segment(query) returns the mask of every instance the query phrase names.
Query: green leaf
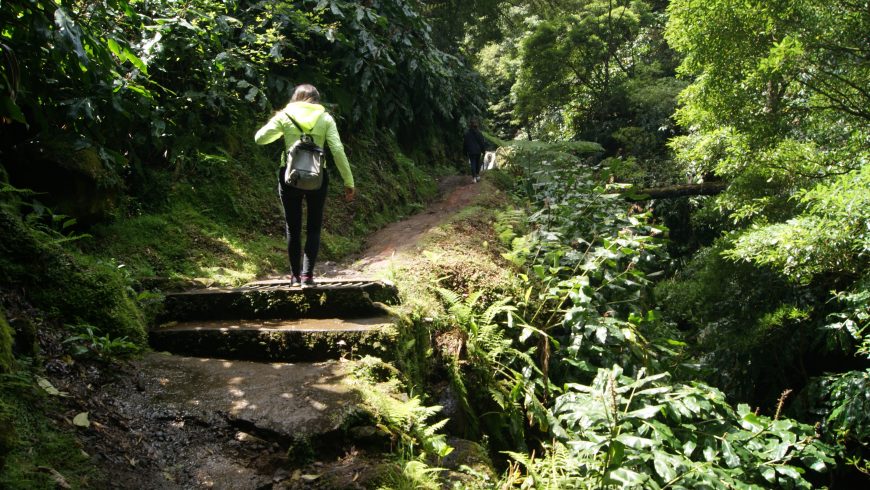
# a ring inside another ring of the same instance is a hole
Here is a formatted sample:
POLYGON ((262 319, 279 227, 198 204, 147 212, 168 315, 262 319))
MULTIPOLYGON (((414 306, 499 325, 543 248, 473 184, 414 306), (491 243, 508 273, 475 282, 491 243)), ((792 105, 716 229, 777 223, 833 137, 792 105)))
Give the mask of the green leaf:
POLYGON ((811 469, 814 471, 821 473, 825 472, 827 470, 827 466, 823 460, 816 458, 805 458, 803 462, 811 469))
POLYGON ((54 16, 54 21, 58 28, 58 32, 60 36, 68 41, 72 46, 75 53, 78 57, 81 64, 85 65, 90 61, 81 39, 81 31, 69 14, 66 9, 62 7, 58 7, 55 11, 54 16))
POLYGON ((610 468, 614 468, 619 467, 624 459, 625 453, 625 446, 621 442, 617 441, 613 441, 609 448, 608 453, 611 462, 610 464, 610 468))
POLYGON ((36 378, 38 386, 40 386, 44 391, 50 395, 55 396, 69 396, 64 392, 60 391, 52 385, 50 381, 42 377, 37 376, 36 378))
POLYGON ((726 465, 731 468, 737 468, 740 464, 740 458, 736 455, 730 442, 726 440, 722 444, 722 454, 726 465))
POLYGON ((131 50, 127 47, 125 45, 122 49, 126 60, 130 61, 137 69, 147 76, 148 72, 147 66, 142 59, 141 59, 131 50))
POLYGON ((798 481, 802 480, 801 474, 798 469, 790 466, 779 466, 775 469, 779 474, 787 477, 793 480, 798 481))
POLYGON ((781 460, 785 458, 792 446, 793 445, 787 442, 784 442, 777 445, 773 451, 771 457, 774 460, 781 460))
POLYGON ((657 451, 653 451, 653 462, 656 473, 666 482, 674 479, 677 474, 676 470, 673 466, 673 458, 665 453, 657 451))
POLYGON ((90 422, 88 416, 88 412, 83 412, 76 415, 73 420, 73 424, 79 427, 86 427, 84 428, 90 427, 90 422))
POLYGON ((742 416, 742 421, 741 425, 744 429, 749 430, 759 430, 764 428, 764 424, 760 417, 759 417, 753 413, 749 412, 742 416))
POLYGON ((716 457, 716 451, 713 447, 709 446, 705 446, 703 450, 703 454, 704 458, 705 461, 710 462, 714 461, 716 457))
POLYGON ((698 401, 693 395, 689 395, 681 400, 685 407, 689 410, 694 414, 698 414, 702 411, 698 401))
POLYGON ((648 478, 647 476, 628 469, 623 467, 610 472, 607 479, 611 483, 621 484, 623 488, 641 486, 646 482, 648 478))
POLYGON ((627 446, 636 449, 643 449, 652 447, 656 445, 654 440, 643 438, 624 433, 617 436, 616 440, 621 442, 627 446))
POLYGON ((694 451, 697 447, 697 445, 693 440, 689 440, 683 445, 682 452, 687 458, 691 458, 691 456, 694 451))
POLYGON ((661 412, 662 405, 654 405, 650 406, 647 406, 643 408, 626 413, 628 417, 633 417, 637 418, 646 419, 653 418, 661 412))
POLYGON ((123 63, 125 60, 123 53, 120 46, 116 40, 112 38, 108 38, 106 42, 107 46, 112 54, 119 58, 119 60, 123 63))
POLYGON ((23 124, 27 124, 24 114, 12 98, 5 96, 0 96, 0 117, 5 117, 23 124))

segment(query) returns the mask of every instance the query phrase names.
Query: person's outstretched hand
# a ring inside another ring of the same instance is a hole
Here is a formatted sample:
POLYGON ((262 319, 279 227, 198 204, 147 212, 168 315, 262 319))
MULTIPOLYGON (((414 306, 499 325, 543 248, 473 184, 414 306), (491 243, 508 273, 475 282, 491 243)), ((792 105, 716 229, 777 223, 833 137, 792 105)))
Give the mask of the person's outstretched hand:
POLYGON ((346 202, 352 202, 354 201, 356 192, 354 187, 345 187, 344 198, 346 202))

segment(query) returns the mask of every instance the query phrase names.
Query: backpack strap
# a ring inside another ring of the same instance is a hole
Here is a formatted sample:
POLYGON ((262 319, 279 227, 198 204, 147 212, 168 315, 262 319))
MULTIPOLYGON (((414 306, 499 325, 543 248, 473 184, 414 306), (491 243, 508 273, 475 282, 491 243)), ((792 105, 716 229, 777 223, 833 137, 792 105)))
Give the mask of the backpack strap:
MULTIPOLYGON (((306 132, 301 126, 289 113, 285 113, 289 119, 300 132, 303 135, 310 135, 310 133, 306 132)), ((325 112, 325 111, 318 116, 312 128, 313 129, 317 124, 325 112)))

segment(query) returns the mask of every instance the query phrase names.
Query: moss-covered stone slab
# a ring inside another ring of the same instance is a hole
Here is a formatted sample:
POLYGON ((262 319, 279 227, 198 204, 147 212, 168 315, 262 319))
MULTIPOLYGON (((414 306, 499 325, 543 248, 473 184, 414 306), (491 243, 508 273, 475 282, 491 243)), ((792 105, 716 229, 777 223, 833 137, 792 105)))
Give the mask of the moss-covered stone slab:
POLYGON ((171 293, 166 296, 162 313, 157 322, 207 320, 246 319, 350 318, 385 315, 383 304, 395 303, 396 287, 380 282, 322 282, 313 287, 291 287, 284 281, 265 283, 255 283, 239 288, 194 290, 181 293, 171 293))
POLYGON ((191 356, 217 357, 258 361, 313 362, 364 355, 373 355, 384 358, 389 356, 397 332, 395 323, 391 317, 380 316, 353 320, 341 319, 202 321, 166 324, 151 331, 150 339, 153 349, 191 356))

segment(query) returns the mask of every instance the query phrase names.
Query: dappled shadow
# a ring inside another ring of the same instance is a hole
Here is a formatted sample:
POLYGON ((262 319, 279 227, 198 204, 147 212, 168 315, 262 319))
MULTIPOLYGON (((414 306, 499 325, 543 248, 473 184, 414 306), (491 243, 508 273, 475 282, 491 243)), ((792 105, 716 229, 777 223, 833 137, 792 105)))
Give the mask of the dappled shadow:
POLYGON ((348 413, 359 403, 360 398, 345 382, 345 363, 337 361, 312 364, 263 363, 184 357, 154 353, 147 355, 137 363, 139 368, 150 375, 160 386, 154 393, 153 402, 195 415, 201 413, 206 421, 214 414, 222 414, 229 419, 288 440, 316 437, 337 430, 348 413))
POLYGON ((394 256, 411 251, 426 234, 438 227, 462 209, 470 205, 480 193, 481 184, 470 183, 470 176, 455 176, 448 179, 448 190, 440 200, 419 213, 406 219, 386 226, 368 238, 365 251, 349 260, 350 264, 344 274, 352 273, 375 273, 385 270, 394 256))

